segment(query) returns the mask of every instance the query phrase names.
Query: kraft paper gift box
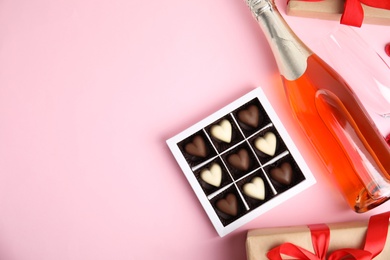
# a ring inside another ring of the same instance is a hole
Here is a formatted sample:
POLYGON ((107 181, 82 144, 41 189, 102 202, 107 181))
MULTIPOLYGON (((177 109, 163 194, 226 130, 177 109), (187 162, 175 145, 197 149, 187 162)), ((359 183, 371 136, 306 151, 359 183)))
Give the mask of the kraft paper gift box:
MULTIPOLYGON (((367 222, 354 222, 344 223, 324 224, 309 226, 278 227, 274 228, 266 228, 249 230, 247 236, 246 244, 247 260, 282 259, 345 259, 336 257, 330 258, 325 258, 325 255, 329 256, 336 251, 342 251, 341 249, 352 249, 359 252, 357 253, 362 255, 362 249, 372 248, 372 245, 376 243, 382 251, 375 258, 363 258, 365 259, 386 260, 390 259, 390 235, 387 231, 389 226, 389 213, 385 213, 371 217, 369 225, 367 222), (277 251, 275 248, 280 249, 282 245, 289 243, 309 251, 315 255, 308 258, 291 258, 292 255, 288 255, 282 254, 283 258, 268 258, 267 253, 272 250, 277 251), (321 228, 325 226, 329 228, 328 247, 324 246, 324 256, 320 257, 315 253, 313 244, 316 244, 311 233, 312 226, 321 228), (366 234, 370 228, 370 235, 366 234)), ((349 259, 364 259, 362 258, 346 258, 349 259)), ((370 250, 375 255, 374 250, 370 250)))
MULTIPOLYGON (((343 13, 345 9, 345 0, 320 0, 316 1, 308 0, 289 0, 287 3, 287 7, 286 14, 293 16, 297 16, 311 18, 317 18, 329 20, 340 20, 343 13)), ((364 4, 365 1, 369 1, 375 4, 375 0, 367 0, 363 1, 355 0, 361 3, 361 5, 364 15, 364 23, 371 24, 390 25, 390 10, 382 8, 377 8, 372 5, 371 6, 364 4)), ((355 10, 352 10, 350 16, 356 16, 355 10)))

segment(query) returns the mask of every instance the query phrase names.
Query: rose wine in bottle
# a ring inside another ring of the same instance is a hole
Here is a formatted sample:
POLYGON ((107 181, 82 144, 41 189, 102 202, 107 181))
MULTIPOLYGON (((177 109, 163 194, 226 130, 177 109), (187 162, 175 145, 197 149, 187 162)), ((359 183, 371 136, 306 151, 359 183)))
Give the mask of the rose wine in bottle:
POLYGON ((338 186, 351 208, 357 212, 364 212, 381 204, 390 198, 390 149, 365 109, 351 88, 340 75, 307 47, 292 31, 278 11, 273 0, 245 0, 267 39, 274 55, 281 75, 286 95, 296 119, 324 163, 330 174, 334 176, 338 186))

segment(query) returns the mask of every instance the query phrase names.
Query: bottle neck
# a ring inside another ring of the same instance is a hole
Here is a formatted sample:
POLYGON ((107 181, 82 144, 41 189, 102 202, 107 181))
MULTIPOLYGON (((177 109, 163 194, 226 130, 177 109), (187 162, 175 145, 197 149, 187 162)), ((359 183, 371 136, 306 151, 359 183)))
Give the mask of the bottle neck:
POLYGON ((251 11, 264 33, 272 50, 280 72, 282 76, 289 80, 294 80, 300 77, 306 71, 307 65, 307 59, 313 52, 298 38, 285 21, 275 5, 273 0, 245 0, 251 11))

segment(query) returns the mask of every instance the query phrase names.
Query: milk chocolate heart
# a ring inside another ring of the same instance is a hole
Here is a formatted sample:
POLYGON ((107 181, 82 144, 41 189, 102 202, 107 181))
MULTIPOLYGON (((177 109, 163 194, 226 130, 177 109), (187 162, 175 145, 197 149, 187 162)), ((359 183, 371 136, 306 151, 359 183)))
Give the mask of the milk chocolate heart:
POLYGON ((252 105, 245 109, 244 109, 238 112, 238 119, 243 123, 254 128, 255 128, 258 126, 259 122, 259 111, 257 106, 256 105, 252 105))
POLYGON ((272 156, 275 154, 277 141, 275 134, 271 132, 267 132, 263 137, 259 137, 255 139, 254 144, 257 149, 262 152, 268 155, 272 156))
POLYGON ((231 142, 232 134, 232 128, 231 124, 227 119, 223 119, 220 123, 212 126, 210 130, 212 136, 219 140, 223 141, 224 142, 229 143, 231 142))
POLYGON ((225 199, 221 199, 217 201, 216 206, 220 211, 227 214, 232 216, 236 216, 238 211, 237 204, 237 200, 235 195, 231 193, 229 193, 226 197, 225 199))
POLYGON ((207 183, 216 187, 219 187, 221 183, 222 177, 222 170, 219 164, 215 163, 214 162, 210 168, 211 169, 205 169, 201 171, 200 175, 201 179, 207 183))
POLYGON ((189 143, 185 145, 185 151, 189 154, 200 157, 205 157, 207 154, 206 146, 202 137, 198 135, 193 138, 192 142, 189 143))
POLYGON ((244 193, 250 197, 260 200, 264 200, 265 196, 265 190, 264 183, 263 179, 259 177, 256 177, 252 179, 252 181, 243 185, 243 189, 244 193))
POLYGON ((272 168, 270 172, 271 178, 279 183, 284 185, 288 185, 291 183, 293 175, 293 173, 292 168, 290 164, 291 163, 285 162, 279 167, 272 168))
POLYGON ((230 165, 239 170, 243 170, 244 171, 248 170, 250 161, 249 156, 247 150, 243 149, 240 149, 237 153, 229 155, 227 159, 230 165))

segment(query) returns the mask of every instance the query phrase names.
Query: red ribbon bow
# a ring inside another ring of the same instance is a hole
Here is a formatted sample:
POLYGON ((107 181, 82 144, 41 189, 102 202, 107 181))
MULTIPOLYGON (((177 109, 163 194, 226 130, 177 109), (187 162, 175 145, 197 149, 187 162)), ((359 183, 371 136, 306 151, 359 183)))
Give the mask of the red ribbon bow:
MULTIPOLYGON (((341 17, 340 23, 342 24, 349 25, 357 27, 361 27, 364 17, 364 12, 363 8, 361 4, 363 4, 372 7, 390 10, 390 1, 388 0, 345 0, 343 13, 341 17)), ((320 0, 304 0, 307 1, 322 1, 320 0)))
MULTIPOLYGON (((386 242, 390 213, 389 211, 385 213, 379 214, 371 217, 368 224, 365 243, 363 249, 358 249, 348 248, 336 250, 329 255, 328 260, 337 260, 344 259, 344 257, 350 257, 347 259, 364 260, 371 260, 382 251, 386 242)), ((267 257, 271 260, 282 260, 282 254, 292 257, 299 260, 325 260, 330 238, 330 231, 328 226, 324 224, 320 224, 316 225, 309 225, 314 250, 314 254, 307 250, 291 243, 285 243, 272 249, 267 253, 267 257)))

